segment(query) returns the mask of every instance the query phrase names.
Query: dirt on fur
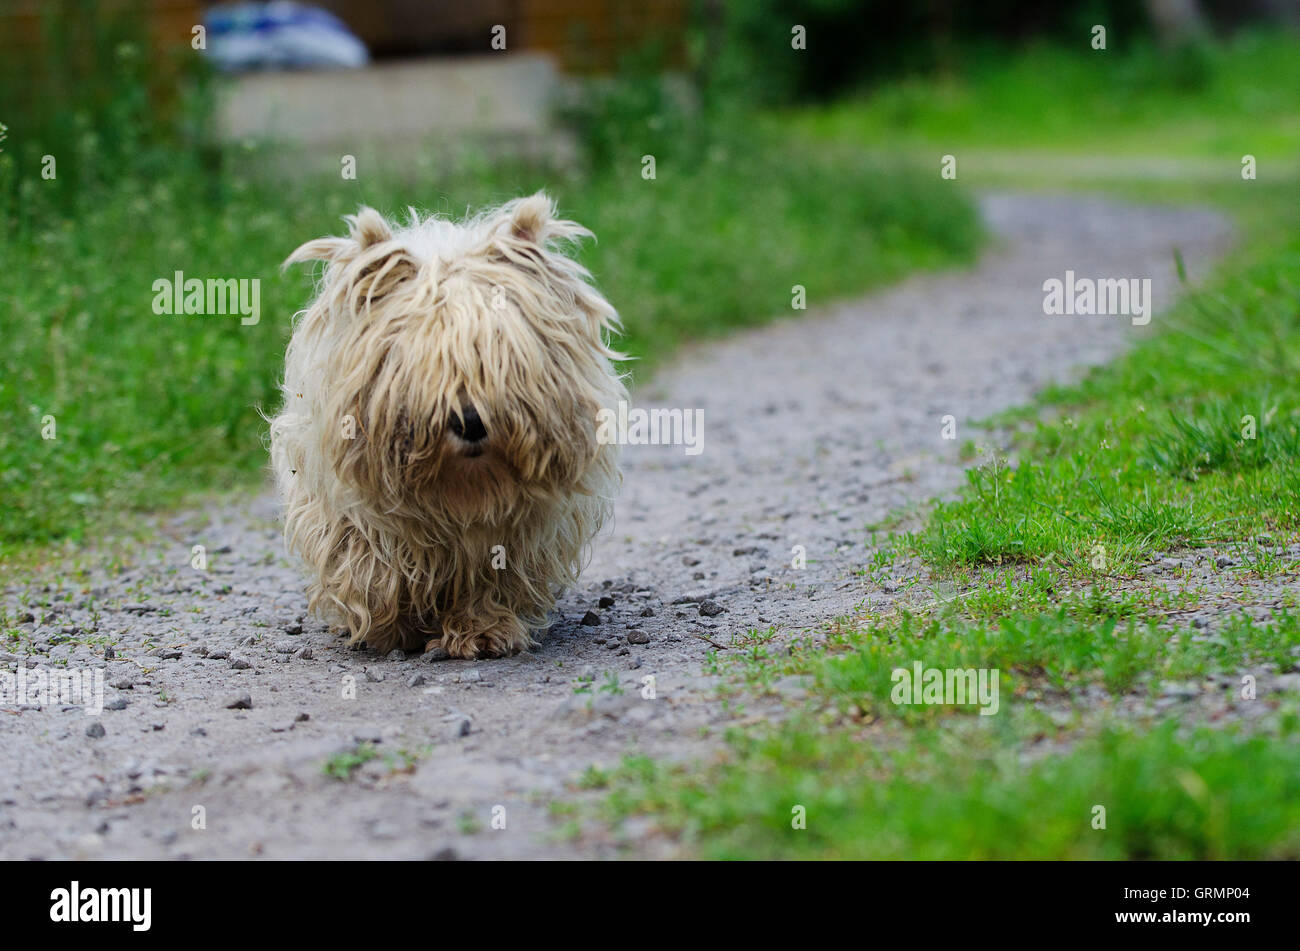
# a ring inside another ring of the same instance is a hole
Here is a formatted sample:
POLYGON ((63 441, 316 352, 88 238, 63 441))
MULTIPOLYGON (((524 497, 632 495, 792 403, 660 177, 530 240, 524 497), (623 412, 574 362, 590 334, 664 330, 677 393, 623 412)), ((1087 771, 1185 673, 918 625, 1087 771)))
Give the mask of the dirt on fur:
MULTIPOLYGON (((566 593, 541 648, 510 659, 470 662, 358 650, 305 613, 304 576, 284 555, 273 497, 157 521, 157 535, 127 570, 80 582, 53 572, 4 593, 3 606, 20 637, 0 657, 1 670, 103 670, 105 711, 94 717, 75 704, 0 704, 0 858, 535 858, 673 854, 648 826, 633 825, 615 841, 599 829, 566 827, 563 805, 583 795, 579 778, 588 765, 613 766, 629 751, 688 761, 715 750, 734 714, 718 699, 708 661, 750 630, 775 628, 777 646, 841 615, 886 609, 896 596, 866 578, 868 527, 901 508, 950 492, 961 480, 960 444, 976 434, 967 421, 1025 402, 1047 382, 1069 379, 1160 326, 1159 312, 1176 290, 1172 250, 1179 248, 1194 276, 1228 246, 1232 230, 1216 212, 1072 197, 991 194, 981 202, 996 241, 975 268, 919 277, 858 301, 822 305, 810 286, 808 314, 688 350, 634 395, 636 406, 704 410, 703 452, 689 455, 683 446, 629 446, 615 522, 600 538, 580 589, 566 593), (1148 328, 1121 317, 1046 317, 1043 282, 1069 270, 1084 278, 1152 277, 1157 315, 1148 328), (205 546, 206 570, 191 567, 195 545, 205 546), (955 418, 957 439, 942 438, 947 415, 955 418)), ((746 716, 776 718, 793 698, 778 693, 746 700, 746 716)))

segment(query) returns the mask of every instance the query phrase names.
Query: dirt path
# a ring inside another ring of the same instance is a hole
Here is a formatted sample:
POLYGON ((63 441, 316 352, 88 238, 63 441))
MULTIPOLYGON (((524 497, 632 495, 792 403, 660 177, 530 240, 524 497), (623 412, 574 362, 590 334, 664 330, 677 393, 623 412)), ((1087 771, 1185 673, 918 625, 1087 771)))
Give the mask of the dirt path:
MULTIPOLYGON (((1144 330, 1119 317, 1044 317, 1042 283, 1050 277, 1152 277, 1158 308, 1173 292, 1172 247, 1180 246, 1194 274, 1228 245, 1229 227, 1214 213, 1075 198, 992 195, 982 201, 998 242, 972 271, 920 277, 860 301, 819 309, 813 287, 808 315, 690 351, 638 394, 637 403, 704 410, 704 452, 688 456, 681 447, 630 447, 615 527, 600 540, 582 590, 567 594, 551 634, 537 652, 502 661, 434 661, 354 651, 304 613, 303 578, 284 558, 269 496, 243 508, 169 520, 148 559, 121 573, 52 593, 33 587, 3 597, 32 654, 0 656, 6 667, 105 668, 107 710, 95 718, 72 706, 0 707, 0 857, 522 857, 615 855, 618 846, 595 835, 561 836, 551 805, 573 797, 567 785, 591 762, 610 766, 631 750, 681 758, 707 753, 729 719, 702 672, 707 656, 750 628, 779 627, 779 639, 892 596, 861 577, 867 523, 958 485, 967 421, 1024 401, 1040 386, 1107 358, 1144 330), (326 777, 322 765, 367 740, 382 754, 356 768, 347 782, 326 777), (208 570, 190 567, 192 545, 208 550, 208 570), (941 439, 943 415, 957 419, 956 440, 941 439), (792 568, 795 545, 806 551, 806 568, 792 568), (653 677, 655 699, 642 699, 646 677, 653 677)), ((749 701, 747 715, 779 716, 780 698, 749 701)), ((636 852, 662 855, 663 845, 632 830, 636 852)))

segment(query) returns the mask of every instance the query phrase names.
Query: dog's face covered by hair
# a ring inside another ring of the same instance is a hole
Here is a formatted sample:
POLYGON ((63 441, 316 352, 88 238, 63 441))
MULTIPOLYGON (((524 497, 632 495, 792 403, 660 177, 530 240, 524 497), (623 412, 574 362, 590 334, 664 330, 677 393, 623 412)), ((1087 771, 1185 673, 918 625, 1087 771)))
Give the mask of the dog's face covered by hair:
POLYGON ((556 218, 551 201, 539 193, 460 224, 434 217, 395 227, 370 208, 350 218, 351 235, 314 240, 296 249, 287 262, 322 260, 327 264, 317 297, 297 322, 286 360, 283 410, 272 423, 272 456, 286 509, 287 541, 317 572, 312 605, 333 608, 353 634, 381 648, 436 640, 454 654, 509 653, 532 642, 528 631, 553 604, 553 588, 573 582, 588 542, 606 516, 617 483, 616 448, 597 443, 597 413, 627 398, 606 336, 618 327, 616 313, 590 283, 588 273, 558 247, 587 235, 585 228, 556 218))

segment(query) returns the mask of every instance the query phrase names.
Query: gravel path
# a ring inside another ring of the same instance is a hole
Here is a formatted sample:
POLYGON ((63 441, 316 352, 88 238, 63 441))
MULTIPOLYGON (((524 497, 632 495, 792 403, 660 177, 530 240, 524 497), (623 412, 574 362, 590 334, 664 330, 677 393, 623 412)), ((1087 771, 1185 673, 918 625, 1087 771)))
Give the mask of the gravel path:
MULTIPOLYGON (((819 308, 814 287, 806 316, 693 349, 638 393, 637 404, 704 409, 704 452, 688 456, 681 447, 631 447, 615 525, 600 541, 581 590, 568 593, 541 650, 499 662, 435 661, 354 650, 304 613, 303 576, 285 560, 269 495, 235 508, 160 521, 156 543, 127 571, 7 592, 3 604, 28 638, 2 666, 105 668, 107 710, 96 718, 73 706, 0 706, 0 858, 33 857, 568 857, 617 855, 619 845, 594 833, 562 837, 551 805, 573 797, 571 783, 590 763, 613 765, 629 750, 686 758, 708 753, 729 721, 702 671, 708 656, 751 628, 778 627, 778 641, 866 604, 872 610, 893 597, 853 572, 864 564, 865 525, 958 485, 967 421, 1027 400, 1040 386, 1110 357, 1143 329, 1122 318, 1044 317, 1042 281, 1073 269, 1080 277, 1152 277, 1158 306, 1175 290, 1171 250, 1180 247, 1194 275, 1229 244, 1228 224, 1212 212, 1043 196, 988 195, 982 204, 998 240, 975 269, 917 277, 867 299, 819 308), (325 776, 323 766, 368 740, 381 752, 342 780, 325 776), (191 548, 207 547, 207 571, 191 568, 191 548), (943 415, 957 421, 956 440, 941 439, 943 415), (806 567, 794 568, 795 545, 806 553, 806 567)), ((667 846, 633 827, 630 843, 639 854, 664 854, 667 846)), ((748 701, 747 716, 780 716, 779 697, 748 701)))

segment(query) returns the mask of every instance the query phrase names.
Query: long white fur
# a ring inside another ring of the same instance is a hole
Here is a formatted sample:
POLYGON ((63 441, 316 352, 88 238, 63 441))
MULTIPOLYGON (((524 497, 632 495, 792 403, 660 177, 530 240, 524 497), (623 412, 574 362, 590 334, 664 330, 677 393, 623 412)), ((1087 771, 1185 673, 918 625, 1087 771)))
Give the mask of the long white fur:
POLYGON ((298 316, 286 356, 282 409, 271 422, 271 458, 285 513, 285 541, 312 572, 310 607, 379 650, 441 645, 453 656, 505 655, 528 647, 554 605, 558 590, 576 582, 592 538, 610 514, 620 478, 616 447, 596 441, 596 415, 628 397, 607 337, 619 327, 616 313, 563 248, 591 234, 574 222, 557 219, 551 200, 540 192, 460 223, 434 217, 396 226, 368 207, 349 217, 350 236, 321 238, 300 246, 285 263, 321 260, 327 263, 314 301, 298 316), (471 404, 487 426, 486 452, 472 459, 447 422, 471 404))

